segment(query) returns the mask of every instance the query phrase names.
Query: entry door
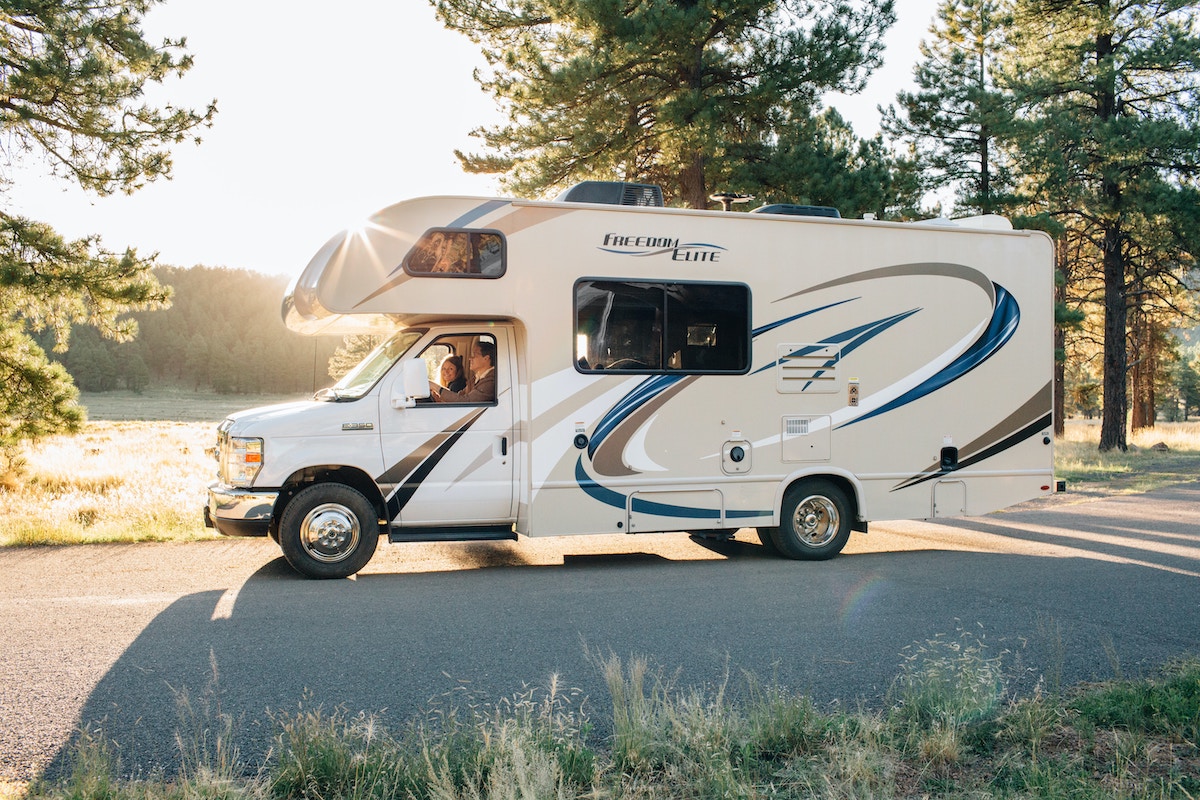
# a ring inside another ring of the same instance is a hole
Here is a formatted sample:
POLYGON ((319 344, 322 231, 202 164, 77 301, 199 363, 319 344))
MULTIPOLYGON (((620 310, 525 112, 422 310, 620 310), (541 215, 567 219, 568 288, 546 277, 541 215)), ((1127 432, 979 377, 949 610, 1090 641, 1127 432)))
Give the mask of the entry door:
MULTIPOLYGON (((495 344, 496 397, 489 402, 443 402, 423 401, 410 408, 390 408, 391 386, 383 386, 380 395, 381 440, 386 471, 378 482, 387 492, 389 518, 393 524, 405 526, 480 525, 515 521, 514 416, 513 363, 509 332, 504 329, 464 329, 457 331, 439 331, 423 344, 418 354, 427 360, 431 379, 438 378, 440 361, 447 353, 459 356, 466 370, 472 369, 471 348, 480 342, 495 344)), ((393 381, 401 379, 398 366, 388 377, 393 381)))

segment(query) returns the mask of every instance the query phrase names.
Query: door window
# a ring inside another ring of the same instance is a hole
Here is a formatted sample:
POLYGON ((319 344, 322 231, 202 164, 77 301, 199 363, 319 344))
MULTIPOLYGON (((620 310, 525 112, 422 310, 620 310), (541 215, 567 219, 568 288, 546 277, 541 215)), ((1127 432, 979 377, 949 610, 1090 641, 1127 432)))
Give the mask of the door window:
POLYGON ((431 401, 438 403, 496 404, 498 350, 495 336, 485 333, 465 332, 439 337, 421 352, 420 357, 425 361, 431 386, 431 401))

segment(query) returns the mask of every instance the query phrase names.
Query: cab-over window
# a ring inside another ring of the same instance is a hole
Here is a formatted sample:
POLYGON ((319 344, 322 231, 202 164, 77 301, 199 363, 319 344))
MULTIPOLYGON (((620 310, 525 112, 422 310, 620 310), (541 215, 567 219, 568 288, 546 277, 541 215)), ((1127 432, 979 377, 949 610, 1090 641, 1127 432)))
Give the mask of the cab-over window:
POLYGON ((412 275, 446 277, 468 277, 497 278, 504 274, 506 266, 505 239, 499 232, 491 231, 436 228, 426 232, 408 254, 404 262, 404 270, 412 275))

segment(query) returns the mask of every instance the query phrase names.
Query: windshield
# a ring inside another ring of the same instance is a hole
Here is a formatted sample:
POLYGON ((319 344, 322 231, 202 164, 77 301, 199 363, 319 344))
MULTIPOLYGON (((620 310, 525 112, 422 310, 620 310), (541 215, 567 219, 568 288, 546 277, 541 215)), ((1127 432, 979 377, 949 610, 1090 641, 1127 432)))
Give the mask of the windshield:
POLYGON ((362 398, 391 367, 401 357, 421 338, 425 331, 408 329, 397 333, 377 347, 335 384, 316 393, 316 400, 350 400, 362 398))

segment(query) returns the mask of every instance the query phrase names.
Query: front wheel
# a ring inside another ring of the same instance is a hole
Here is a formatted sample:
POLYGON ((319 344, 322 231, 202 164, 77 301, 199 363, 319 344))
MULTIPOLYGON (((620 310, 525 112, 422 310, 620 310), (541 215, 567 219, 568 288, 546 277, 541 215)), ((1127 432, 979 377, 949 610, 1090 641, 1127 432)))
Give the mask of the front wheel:
POLYGON ((803 560, 825 560, 836 556, 844 547, 849 537, 851 526, 852 506, 845 492, 838 485, 826 480, 808 480, 791 487, 785 494, 781 511, 781 525, 770 530, 770 537, 776 548, 785 557, 803 560))
POLYGON ((372 504, 357 490, 341 484, 314 484, 297 493, 286 506, 279 524, 279 543, 286 559, 293 568, 304 575, 315 578, 345 578, 358 572, 368 563, 376 548, 379 536, 378 514, 372 504))

